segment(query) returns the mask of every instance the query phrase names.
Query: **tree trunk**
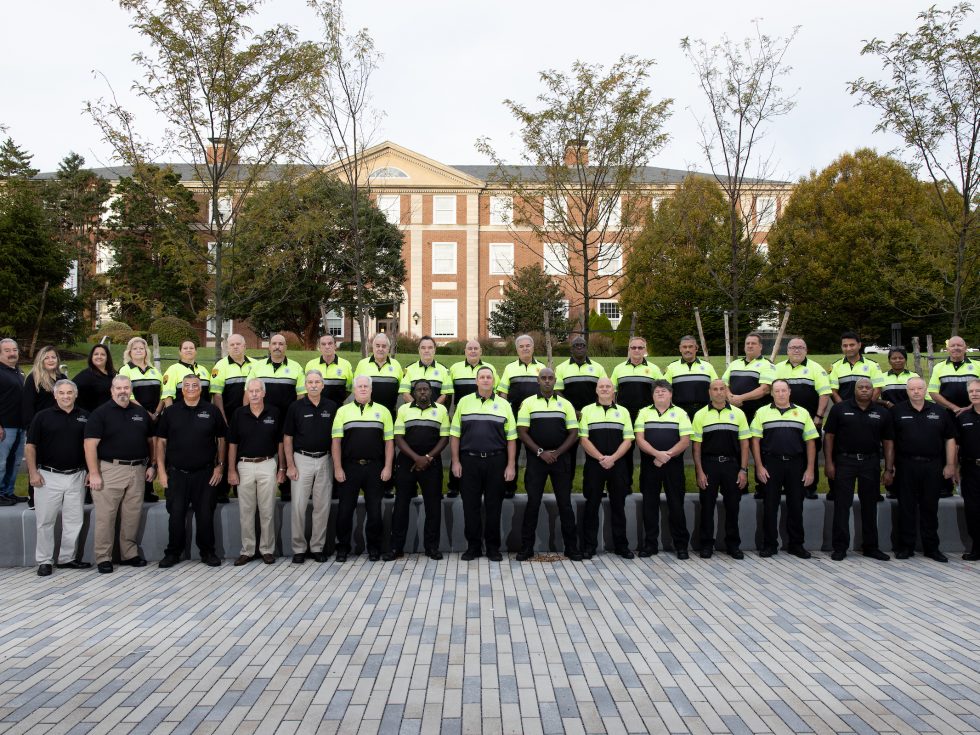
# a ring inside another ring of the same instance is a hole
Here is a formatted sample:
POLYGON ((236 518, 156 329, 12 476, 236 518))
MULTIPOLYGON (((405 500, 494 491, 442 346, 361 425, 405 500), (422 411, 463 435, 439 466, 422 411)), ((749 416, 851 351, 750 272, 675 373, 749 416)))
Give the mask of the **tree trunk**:
POLYGON ((963 269, 963 265, 965 258, 967 243, 967 231, 965 227, 961 227, 957 246, 956 267, 956 272, 954 282, 954 291, 951 336, 958 336, 962 317, 962 286, 964 278, 963 269))
POLYGON ((36 345, 42 323, 46 302, 46 295, 49 287, 49 283, 46 279, 43 286, 36 325, 29 348, 28 356, 32 359, 34 358, 35 354, 36 345))

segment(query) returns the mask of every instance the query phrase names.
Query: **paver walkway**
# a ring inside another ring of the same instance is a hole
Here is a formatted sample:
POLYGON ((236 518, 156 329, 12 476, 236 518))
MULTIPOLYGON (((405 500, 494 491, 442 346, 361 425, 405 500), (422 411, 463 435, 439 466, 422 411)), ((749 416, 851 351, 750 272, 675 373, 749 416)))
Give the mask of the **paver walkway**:
POLYGON ((456 554, 438 563, 418 556, 390 564, 370 564, 364 556, 347 563, 208 568, 196 562, 171 568, 119 569, 113 575, 58 570, 41 580, 30 570, 0 569, 0 733, 182 733, 447 732, 936 733, 980 732, 980 566, 955 560, 946 566, 920 558, 878 564, 853 555, 836 564, 822 553, 808 563, 784 556, 735 562, 724 556, 682 562, 663 554, 650 560, 625 561, 608 554, 586 563, 461 562, 456 554))

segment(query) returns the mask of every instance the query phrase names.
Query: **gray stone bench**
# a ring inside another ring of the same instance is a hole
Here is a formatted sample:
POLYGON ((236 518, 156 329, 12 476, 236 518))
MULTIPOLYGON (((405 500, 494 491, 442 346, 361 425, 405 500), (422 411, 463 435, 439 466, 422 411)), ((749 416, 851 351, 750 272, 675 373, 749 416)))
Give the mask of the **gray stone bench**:
MULTIPOLYGON (((21 505, 0 508, 0 566, 33 566, 35 562, 36 522, 34 512, 21 505)), ((168 516, 164 503, 144 504, 139 537, 140 549, 149 562, 161 559, 167 543, 168 516)), ((804 502, 804 521, 807 549, 830 551, 833 510, 833 504, 822 497, 804 502)), ((960 552, 969 547, 961 497, 940 500, 940 547, 947 552, 960 552)), ((242 550, 238 504, 234 499, 228 504, 219 504, 215 516, 217 554, 226 559, 236 558, 242 550)), ((445 498, 442 503, 442 552, 460 552, 466 549, 461 500, 445 498)), ((563 547, 554 495, 546 494, 539 517, 536 547, 538 551, 561 551, 563 547)), ((743 550, 755 550, 761 543, 762 502, 745 495, 740 506, 740 525, 743 550)), ((502 516, 502 537, 507 550, 516 551, 520 545, 520 527, 527 498, 519 494, 514 500, 504 501, 502 516)), ((882 550, 890 551, 893 545, 892 534, 897 521, 897 501, 888 500, 878 504, 878 520, 882 550)), ((642 496, 636 493, 626 498, 627 530, 631 548, 635 549, 642 538, 642 496)), ((288 504, 277 502, 275 521, 277 536, 276 550, 279 555, 290 556, 291 519, 288 504)), ((417 496, 412 503, 405 552, 420 552, 424 515, 421 498, 417 496)), ((689 492, 685 504, 688 528, 692 530, 692 547, 699 548, 699 496, 689 492)), ((82 533, 84 561, 93 561, 93 535, 94 507, 86 506, 82 533)), ((364 508, 362 499, 357 510, 354 539, 355 550, 363 551, 364 508)), ((666 507, 662 497, 660 548, 672 549, 666 518, 666 507)), ((611 549, 609 518, 604 500, 601 526, 606 548, 611 549)), ((389 533, 393 501, 385 500, 384 507, 385 536, 389 533)), ((860 522, 854 529, 852 515, 852 547, 861 548, 860 522)), ((723 510, 719 499, 719 517, 716 523, 716 537, 723 541, 723 510)), ((332 512, 327 541, 327 552, 332 551, 334 543, 334 516, 332 512)), ((580 494, 573 497, 580 524, 584 500, 580 494)), ((191 543, 187 549, 192 558, 197 558, 197 548, 191 543)), ((307 532, 311 524, 307 517, 307 532)))

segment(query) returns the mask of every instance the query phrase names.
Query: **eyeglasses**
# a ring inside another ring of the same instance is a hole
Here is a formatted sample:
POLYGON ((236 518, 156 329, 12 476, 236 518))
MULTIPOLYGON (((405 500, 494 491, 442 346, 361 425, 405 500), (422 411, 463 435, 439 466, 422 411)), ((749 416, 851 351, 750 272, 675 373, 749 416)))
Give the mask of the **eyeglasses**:
POLYGON ((630 346, 629 349, 634 350, 642 350, 646 348, 643 346, 630 346))

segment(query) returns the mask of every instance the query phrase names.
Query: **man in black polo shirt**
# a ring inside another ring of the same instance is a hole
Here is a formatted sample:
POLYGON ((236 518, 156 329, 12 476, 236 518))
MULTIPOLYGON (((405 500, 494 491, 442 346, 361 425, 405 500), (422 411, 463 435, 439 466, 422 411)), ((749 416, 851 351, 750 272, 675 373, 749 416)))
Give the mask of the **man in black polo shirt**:
POLYGON ((201 400, 202 386, 199 376, 188 373, 182 380, 183 401, 173 404, 162 413, 156 429, 156 451, 160 481, 165 489, 166 505, 169 516, 169 541, 159 568, 169 568, 179 563, 186 544, 186 518, 188 510, 194 510, 197 543, 202 562, 213 567, 221 565, 215 551, 214 516, 217 487, 222 480, 225 449, 226 425, 219 407, 201 400))
POLYGON ((421 486, 425 512, 423 542, 426 555, 435 560, 443 558, 439 550, 443 471, 441 452, 447 447, 450 427, 448 412, 443 404, 432 403, 432 389, 428 380, 420 379, 412 386, 412 402, 399 407, 394 427, 394 440, 399 452, 395 467, 396 500, 392 518, 391 549, 382 557, 387 561, 403 557, 411 499, 416 496, 417 488, 421 486))
POLYGON ((86 425, 84 445, 91 489, 96 513, 94 537, 95 557, 99 573, 113 572, 112 556, 117 512, 120 516, 119 545, 121 564, 140 567, 147 563, 140 555, 136 540, 140 522, 145 484, 155 478, 153 428, 150 416, 144 408, 130 401, 132 386, 129 377, 116 375, 111 382, 111 401, 101 405, 92 412, 86 425))
POLYGON ((304 563, 307 551, 306 522, 307 510, 312 496, 312 526, 309 547, 313 559, 321 563, 326 561, 324 549, 333 488, 333 477, 330 457, 332 425, 338 408, 334 401, 324 397, 325 383, 322 375, 317 368, 307 371, 305 378, 306 395, 291 404, 286 414, 283 431, 283 440, 287 471, 293 489, 291 502, 292 520, 292 563, 304 563))
POLYGON ((546 482, 550 478, 559 512, 566 557, 574 561, 583 561, 583 556, 578 549, 578 532, 571 500, 572 480, 572 465, 578 438, 578 425, 574 407, 568 399, 554 393, 556 377, 552 368, 542 368, 538 374, 538 394, 528 398, 522 403, 517 416, 517 432, 527 451, 525 482, 527 500, 522 525, 522 548, 515 559, 526 562, 533 557, 538 516, 546 482))
POLYGON ((980 380, 974 379, 967 384, 968 397, 971 405, 969 410, 958 414, 956 418, 958 433, 961 491, 964 504, 964 512, 967 530, 971 538, 972 548, 961 557, 967 561, 980 561, 980 380))
POLYGON ((360 490, 364 491, 366 516, 365 539, 370 562, 379 561, 381 556, 383 525, 381 508, 383 485, 391 479, 394 454, 392 417, 386 406, 372 401, 372 379, 365 374, 354 378, 354 400, 338 409, 332 431, 332 448, 334 476, 338 484, 339 503, 336 527, 337 540, 336 562, 345 562, 350 551, 354 515, 360 490))
POLYGON ((16 475, 22 458, 24 443, 24 432, 22 412, 23 394, 25 381, 24 374, 18 365, 19 353, 17 342, 10 338, 0 339, 0 506, 12 506, 18 502, 27 500, 26 496, 17 497, 14 493, 16 475))
POLYGON ((55 525, 60 511, 62 518, 62 528, 58 568, 90 568, 91 564, 80 561, 76 547, 83 520, 84 488, 86 475, 84 452, 84 432, 89 413, 75 405, 77 389, 73 382, 62 378, 52 387, 57 406, 37 412, 28 430, 25 452, 30 484, 35 488, 35 506, 37 526, 36 560, 38 564, 38 576, 49 576, 52 572, 55 525))
POLYGON ((922 378, 910 378, 906 385, 909 401, 895 406, 893 410, 895 453, 896 451, 895 477, 898 487, 899 531, 895 555, 897 559, 907 559, 914 555, 916 536, 916 515, 921 535, 924 555, 936 561, 947 562, 947 558, 939 549, 938 522, 938 505, 944 479, 951 479, 955 476, 956 448, 956 428, 949 410, 932 402, 925 401, 926 383, 922 378))
POLYGON ((861 518, 863 555, 883 561, 891 558, 879 549, 877 518, 877 504, 879 496, 880 459, 879 452, 883 446, 885 464, 884 482, 890 486, 894 472, 894 431, 890 412, 885 408, 872 402, 874 388, 869 378, 861 377, 854 383, 854 396, 832 406, 825 428, 825 469, 828 480, 835 482, 832 560, 843 560, 850 545, 849 519, 854 497, 854 486, 857 481, 861 518))
POLYGON ((238 488, 242 543, 242 552, 233 565, 242 566, 255 558, 257 542, 255 535, 255 514, 258 510, 260 522, 259 552, 264 563, 272 565, 275 561, 275 534, 273 525, 276 485, 284 480, 286 469, 282 436, 282 419, 277 408, 265 403, 266 388, 262 380, 254 377, 249 379, 246 388, 247 405, 239 408, 232 416, 228 429, 228 483, 238 488))

